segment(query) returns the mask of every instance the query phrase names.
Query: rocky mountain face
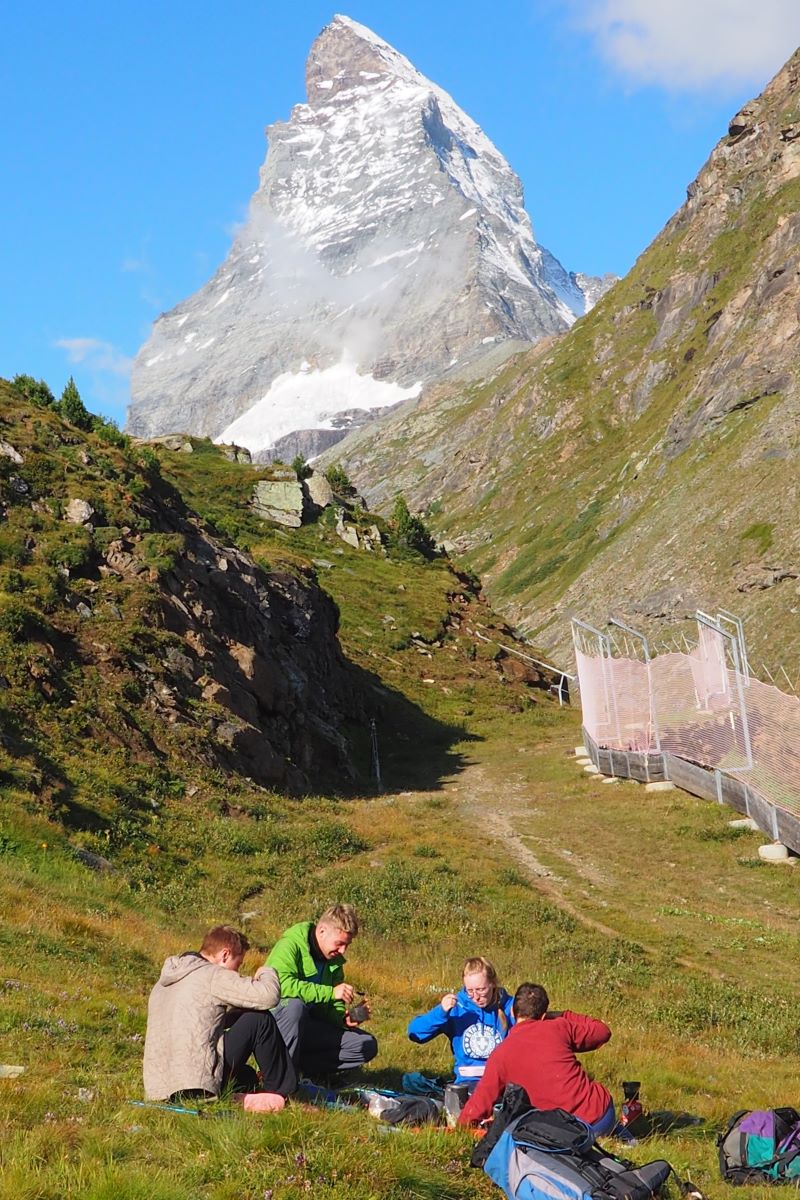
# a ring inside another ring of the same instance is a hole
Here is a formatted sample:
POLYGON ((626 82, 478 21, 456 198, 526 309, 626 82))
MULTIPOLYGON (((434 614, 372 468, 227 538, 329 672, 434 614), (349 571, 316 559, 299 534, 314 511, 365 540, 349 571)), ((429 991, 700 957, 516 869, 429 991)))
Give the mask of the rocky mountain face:
POLYGON ((754 662, 800 668, 800 540, 797 518, 800 478, 800 319, 800 57, 797 53, 758 98, 738 113, 689 190, 686 202, 622 281, 563 338, 542 344, 497 368, 482 383, 434 387, 417 407, 350 436, 335 452, 373 507, 387 505, 399 488, 420 508, 429 508, 435 525, 483 576, 494 604, 565 662, 570 654, 570 613, 601 623, 613 612, 659 637, 697 608, 728 608, 745 618, 754 662))
POLYGON ((290 120, 268 128, 269 150, 246 222, 223 265, 201 290, 158 319, 134 366, 128 428, 134 435, 151 436, 179 429, 245 445, 259 458, 317 453, 383 409, 417 396, 423 384, 458 370, 494 346, 530 343, 567 329, 612 282, 569 273, 534 238, 518 178, 488 138, 445 92, 422 76, 409 61, 362 25, 338 15, 313 44, 306 67, 307 102, 294 107, 290 120))

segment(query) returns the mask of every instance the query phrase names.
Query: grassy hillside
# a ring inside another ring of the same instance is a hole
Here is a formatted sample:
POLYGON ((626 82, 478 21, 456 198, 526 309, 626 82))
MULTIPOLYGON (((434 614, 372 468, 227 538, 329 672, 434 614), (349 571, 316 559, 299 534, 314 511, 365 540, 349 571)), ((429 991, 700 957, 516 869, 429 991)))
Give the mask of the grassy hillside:
POLYGON ((483 383, 451 384, 431 392, 419 406, 366 427, 333 450, 377 507, 389 504, 391 490, 400 487, 479 572, 496 607, 561 656, 568 654, 570 612, 597 623, 613 612, 657 635, 698 608, 729 608, 746 618, 756 665, 785 665, 794 678, 800 668, 800 626, 795 617, 800 556, 796 517, 798 469, 797 236, 800 219, 800 143, 797 136, 796 55, 765 92, 736 118, 691 188, 687 203, 621 281, 564 337, 516 357, 483 383))
MULTIPOLYGON (((578 715, 504 675, 496 644, 509 639, 480 599, 442 563, 356 552, 321 525, 285 533, 255 520, 245 505, 254 473, 198 442, 191 456, 160 452, 159 485, 275 571, 318 576, 341 610, 340 642, 368 698, 348 733, 362 756, 362 787, 290 797, 208 764, 192 747, 181 754, 145 723, 146 706, 124 708, 126 672, 117 665, 97 688, 105 719, 84 712, 81 740, 73 731, 72 694, 37 700, 20 666, 3 691, 5 716, 22 713, 4 744, 0 826, 0 906, 4 914, 0 1062, 26 1067, 17 1079, 0 1078, 0 1197, 30 1200, 134 1198, 288 1200, 316 1193, 332 1197, 457 1200, 498 1194, 483 1175, 466 1168, 471 1137, 435 1131, 387 1133, 363 1112, 332 1113, 294 1104, 278 1117, 258 1118, 231 1111, 203 1120, 138 1107, 146 999, 165 955, 196 945, 204 928, 220 919, 244 925, 256 946, 246 967, 254 969, 283 927, 338 898, 357 902, 367 923, 350 956, 349 975, 372 999, 381 1055, 366 1078, 392 1085, 404 1069, 447 1070, 444 1046, 413 1047, 405 1037, 406 1020, 455 985, 464 955, 488 952, 509 988, 527 977, 545 982, 555 1003, 608 1018, 614 1040, 589 1062, 618 1097, 621 1079, 639 1078, 650 1109, 690 1112, 706 1123, 652 1137, 633 1151, 638 1162, 664 1154, 717 1195, 712 1127, 738 1106, 796 1101, 793 1054, 797 1035, 793 970, 797 937, 796 875, 758 864, 755 836, 729 830, 725 811, 673 792, 652 798, 630 783, 606 787, 580 773, 569 754, 580 729, 578 715), (149 738, 118 760, 112 717, 133 710, 149 738), (369 719, 375 719, 384 789, 369 780, 369 719), (41 774, 47 738, 66 791, 54 791, 52 764, 41 774)), ((49 609, 33 604, 33 582, 21 592, 55 632, 72 611, 56 578, 49 609)), ((27 664, 37 642, 26 624, 6 646, 27 664)), ((86 695, 85 662, 77 656, 69 678, 76 698, 86 695)), ((37 570, 44 528, 19 572, 37 570)))

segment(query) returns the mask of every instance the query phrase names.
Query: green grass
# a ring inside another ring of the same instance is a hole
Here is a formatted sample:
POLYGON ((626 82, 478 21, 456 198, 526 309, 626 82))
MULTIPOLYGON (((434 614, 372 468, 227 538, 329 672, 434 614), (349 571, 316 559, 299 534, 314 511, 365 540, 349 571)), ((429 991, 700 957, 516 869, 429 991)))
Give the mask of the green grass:
POLYGON ((759 554, 765 554, 771 547, 773 542, 774 524, 770 522, 758 522, 749 526, 741 535, 742 539, 751 541, 755 544, 755 548, 759 554))
MULTIPOLYGON (((234 531, 259 561, 310 579, 315 573, 340 610, 340 638, 375 724, 385 790, 368 785, 346 797, 326 790, 293 800, 203 765, 202 742, 177 723, 164 752, 154 754, 136 659, 155 669, 171 642, 148 618, 159 579, 123 589, 117 581, 71 578, 70 587, 101 611, 91 635, 110 657, 102 670, 63 650, 56 670, 43 630, 63 649, 81 635, 80 619, 66 603, 61 574, 27 544, 22 509, 12 507, 3 528, 5 612, 24 599, 28 609, 0 629, 5 680, 0 758, 1 1061, 26 1067, 21 1078, 0 1080, 0 1200, 160 1196, 290 1200, 316 1192, 360 1200, 409 1197, 461 1199, 498 1195, 485 1176, 467 1169, 470 1135, 430 1131, 387 1134, 363 1112, 332 1113, 294 1104, 281 1116, 261 1120, 220 1105, 223 1116, 203 1121, 130 1106, 141 1093, 141 1059, 147 996, 165 955, 196 945, 205 927, 221 920, 245 925, 255 946, 246 967, 253 970, 285 926, 340 898, 357 902, 367 926, 350 953, 349 977, 372 998, 381 1054, 367 1077, 391 1086, 405 1069, 444 1072, 450 1063, 445 1045, 413 1046, 404 1035, 408 1019, 456 985, 464 956, 489 953, 509 988, 530 977, 545 982, 555 1003, 607 1017, 615 1032, 611 1044, 587 1061, 617 1096, 622 1078, 641 1078, 648 1107, 696 1113, 707 1124, 644 1143, 634 1151, 638 1162, 664 1154, 716 1195, 713 1128, 737 1107, 792 1101, 794 1087, 796 883, 792 870, 754 869, 755 838, 730 832, 723 810, 676 793, 651 797, 630 783, 601 788, 578 771, 566 752, 578 740, 578 715, 500 676, 495 647, 475 639, 474 629, 502 642, 491 612, 445 563, 355 552, 323 524, 286 533, 259 522, 245 505, 254 474, 201 443, 192 456, 161 452, 142 469, 118 446, 116 475, 106 466, 96 498, 111 526, 153 491, 234 531), (84 854, 100 855, 102 871, 84 866, 84 854)), ((90 483, 73 444, 58 442, 53 449, 59 468, 37 475, 69 499, 65 478, 90 483)), ((146 542, 147 570, 156 577, 179 547, 158 537, 146 542)), ((573 540, 583 548, 600 514, 600 502, 571 519, 573 540)), ((349 729, 364 781, 369 777, 369 728, 349 729)), ((38 446, 63 435, 63 428, 36 414, 38 446)), ((50 534, 49 516, 27 512, 28 532, 50 534)))

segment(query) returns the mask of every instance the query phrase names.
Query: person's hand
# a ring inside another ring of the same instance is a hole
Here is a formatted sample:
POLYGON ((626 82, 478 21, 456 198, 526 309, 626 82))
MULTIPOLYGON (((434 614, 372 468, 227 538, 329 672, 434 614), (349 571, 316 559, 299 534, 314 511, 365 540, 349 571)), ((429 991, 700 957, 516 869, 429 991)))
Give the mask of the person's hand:
POLYGON ((346 1012, 346 1021, 353 1026, 359 1025, 367 1021, 371 1018, 372 1014, 371 1006, 368 1000, 362 997, 359 1003, 346 1012))
POLYGON ((342 982, 334 987, 333 992, 333 996, 334 1000, 343 1002, 350 1005, 354 997, 354 988, 349 984, 342 982))
POLYGON ((442 997, 440 1002, 443 1009, 446 1013, 451 1011, 455 1006, 457 1002, 457 996, 453 993, 448 993, 442 997))

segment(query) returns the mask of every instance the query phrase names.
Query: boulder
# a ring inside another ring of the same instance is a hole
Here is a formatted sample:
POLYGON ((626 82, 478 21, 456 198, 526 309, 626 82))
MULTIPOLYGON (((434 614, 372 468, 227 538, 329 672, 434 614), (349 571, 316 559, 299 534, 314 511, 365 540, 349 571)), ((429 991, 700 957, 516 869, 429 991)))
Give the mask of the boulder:
POLYGON ((345 522, 343 510, 338 511, 335 529, 337 536, 342 540, 355 549, 359 549, 360 545, 358 533, 356 526, 345 522))
POLYGON ((305 481, 305 487, 309 500, 316 507, 322 509, 334 502, 333 490, 322 472, 312 471, 305 481))
POLYGON ((68 522, 77 525, 87 525, 91 524, 95 515, 95 511, 91 504, 85 500, 78 498, 74 498, 69 501, 65 507, 63 517, 68 522))
POLYGON ((22 464, 24 460, 22 455, 8 442, 0 440, 0 455, 9 459, 17 464, 22 464))
POLYGON ((252 505, 257 514, 263 518, 291 528, 297 528, 301 526, 304 501, 302 486, 292 471, 292 479, 282 479, 260 480, 254 486, 252 505))

